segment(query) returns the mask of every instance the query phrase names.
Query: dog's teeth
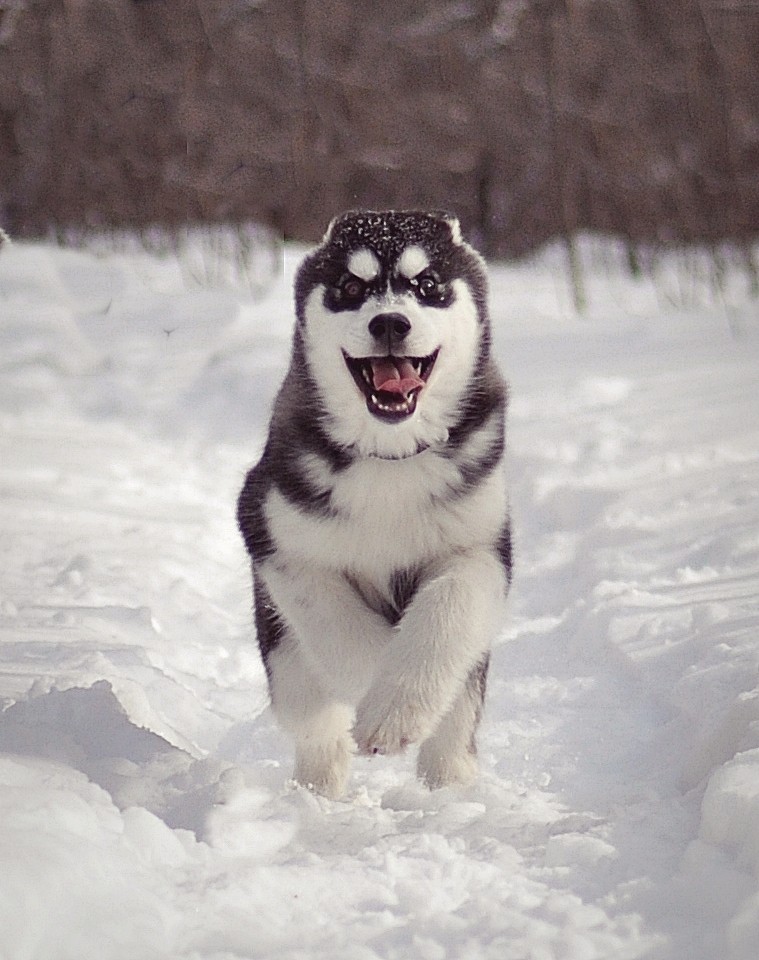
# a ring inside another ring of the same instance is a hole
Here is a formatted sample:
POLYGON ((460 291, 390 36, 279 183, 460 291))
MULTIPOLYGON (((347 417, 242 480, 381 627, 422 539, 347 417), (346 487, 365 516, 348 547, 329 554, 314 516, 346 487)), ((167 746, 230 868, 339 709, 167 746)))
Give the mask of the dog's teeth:
POLYGON ((391 404, 376 403, 380 410, 387 412, 391 412, 395 413, 408 410, 411 402, 407 399, 391 404))
POLYGON ((369 371, 367 367, 363 367, 362 370, 363 377, 367 384, 372 384, 372 380, 369 371))

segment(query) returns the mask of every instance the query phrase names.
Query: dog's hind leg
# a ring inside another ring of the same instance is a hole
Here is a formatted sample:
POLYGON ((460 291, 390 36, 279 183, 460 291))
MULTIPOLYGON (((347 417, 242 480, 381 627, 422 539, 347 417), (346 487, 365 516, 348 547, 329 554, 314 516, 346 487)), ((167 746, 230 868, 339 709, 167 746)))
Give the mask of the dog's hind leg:
POLYGON ((352 708, 329 697, 306 663, 295 639, 289 635, 267 657, 267 666, 273 710, 280 724, 294 740, 295 746, 294 780, 318 794, 334 799, 342 795, 346 784, 353 747, 350 731, 353 715, 352 708))
POLYGON ((477 764, 476 731, 480 721, 485 693, 489 656, 486 656, 471 672, 460 692, 434 732, 420 747, 417 763, 417 774, 431 790, 449 785, 470 783, 477 775, 477 764))

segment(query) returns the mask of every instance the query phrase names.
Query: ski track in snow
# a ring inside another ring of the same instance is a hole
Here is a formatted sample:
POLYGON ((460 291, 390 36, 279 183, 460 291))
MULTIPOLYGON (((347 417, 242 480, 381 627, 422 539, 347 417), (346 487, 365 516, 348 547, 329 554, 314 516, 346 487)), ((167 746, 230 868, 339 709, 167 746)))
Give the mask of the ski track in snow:
POLYGON ((759 940, 759 320, 736 275, 718 303, 683 285, 682 263, 651 282, 627 280, 608 263, 589 275, 591 313, 572 320, 552 251, 528 265, 492 269, 495 347, 512 389, 509 446, 517 564, 510 618, 496 647, 481 738, 482 777, 472 788, 429 793, 412 778, 413 758, 356 760, 349 798, 332 803, 289 784, 290 749, 270 718, 251 622, 247 560, 234 526, 234 501, 245 472, 261 450, 271 400, 286 366, 291 324, 290 283, 299 251, 288 251, 282 278, 257 302, 232 289, 192 289, 176 263, 139 253, 95 255, 21 243, 0 255, 0 512, 4 548, 0 582, 0 949, 3 960, 491 959, 496 960, 757 960, 759 940))

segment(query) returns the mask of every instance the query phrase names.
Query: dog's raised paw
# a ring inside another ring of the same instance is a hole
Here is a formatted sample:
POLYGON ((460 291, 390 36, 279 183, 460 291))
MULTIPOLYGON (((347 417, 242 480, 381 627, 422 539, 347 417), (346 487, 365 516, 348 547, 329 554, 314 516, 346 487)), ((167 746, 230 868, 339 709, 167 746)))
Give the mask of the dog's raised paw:
POLYGON ((424 735, 424 731, 414 710, 393 709, 388 710, 381 716, 375 716, 371 710, 363 710, 359 707, 358 716, 353 729, 353 736, 359 753, 365 755, 394 755, 404 752, 411 744, 421 741, 424 735))
POLYGON ((366 756, 381 755, 395 755, 403 752, 412 742, 409 738, 380 728, 366 737, 354 732, 358 753, 366 756))

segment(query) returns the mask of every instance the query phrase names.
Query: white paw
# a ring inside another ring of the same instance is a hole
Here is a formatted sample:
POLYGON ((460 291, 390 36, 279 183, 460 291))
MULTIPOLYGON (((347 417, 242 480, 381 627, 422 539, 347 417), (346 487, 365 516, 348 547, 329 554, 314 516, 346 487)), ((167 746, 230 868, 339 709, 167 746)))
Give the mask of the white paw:
POLYGON ((443 753, 440 745, 432 741, 427 741, 420 749, 417 764, 417 775, 431 790, 453 785, 467 785, 474 781, 477 775, 478 769, 476 754, 468 750, 461 750, 450 755, 443 753))
POLYGON ((322 743, 314 744, 304 740, 296 744, 296 759, 293 779, 299 784, 315 793, 331 799, 339 799, 343 794, 348 776, 351 753, 351 744, 346 734, 331 743, 322 743))
POLYGON ((421 712, 418 705, 405 702, 397 702, 391 699, 389 703, 375 706, 365 701, 359 705, 353 734, 359 753, 366 755, 380 754, 389 755, 401 753, 411 744, 421 741, 428 733, 431 725, 428 720, 421 712))

